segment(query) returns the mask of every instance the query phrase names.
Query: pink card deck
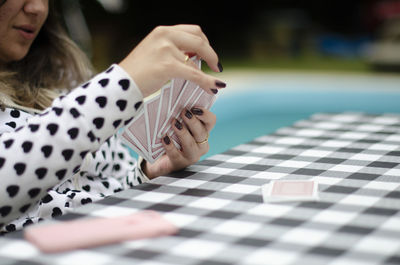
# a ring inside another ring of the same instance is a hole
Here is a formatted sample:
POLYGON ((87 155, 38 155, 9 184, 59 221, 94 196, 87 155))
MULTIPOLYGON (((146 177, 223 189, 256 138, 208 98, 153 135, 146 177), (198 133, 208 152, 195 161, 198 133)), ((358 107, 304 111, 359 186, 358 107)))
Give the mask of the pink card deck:
MULTIPOLYGON (((196 84, 191 81, 175 78, 162 87, 159 94, 145 101, 142 110, 125 128, 121 134, 123 142, 131 148, 148 162, 152 163, 162 156, 165 152, 162 141, 163 137, 168 135, 175 146, 179 149, 181 148, 179 137, 174 132, 172 125, 176 119, 182 122, 180 115, 184 109, 190 109, 194 107, 200 107, 210 109, 217 96, 208 94, 196 84)), ((201 70, 201 61, 195 57, 191 59, 201 70)))
POLYGON ((314 180, 276 180, 262 186, 262 193, 264 202, 286 202, 290 201, 294 202, 299 201, 315 201, 319 200, 318 191, 318 182, 314 180))

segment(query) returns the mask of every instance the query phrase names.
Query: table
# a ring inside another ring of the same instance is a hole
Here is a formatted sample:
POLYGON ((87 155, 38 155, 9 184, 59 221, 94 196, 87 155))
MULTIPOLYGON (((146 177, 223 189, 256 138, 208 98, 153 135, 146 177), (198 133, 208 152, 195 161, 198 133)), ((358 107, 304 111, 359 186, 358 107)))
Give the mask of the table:
POLYGON ((0 264, 216 264, 392 264, 400 264, 400 114, 369 115, 361 113, 318 113, 289 127, 280 129, 276 133, 260 137, 193 165, 183 171, 155 179, 151 183, 118 193, 98 202, 86 205, 67 215, 60 217, 57 222, 79 218, 124 215, 143 209, 156 210, 180 227, 180 232, 173 236, 142 240, 58 254, 44 255, 23 239, 20 231, 0 238, 0 264), (272 180, 281 179, 305 179, 316 178, 319 184, 320 202, 263 203, 260 186, 272 180))

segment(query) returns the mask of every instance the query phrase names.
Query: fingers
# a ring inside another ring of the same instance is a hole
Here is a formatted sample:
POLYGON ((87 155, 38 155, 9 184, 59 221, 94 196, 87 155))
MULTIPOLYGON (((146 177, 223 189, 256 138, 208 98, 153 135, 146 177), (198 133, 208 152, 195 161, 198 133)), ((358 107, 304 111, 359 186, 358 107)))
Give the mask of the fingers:
MULTIPOLYGON (((223 88, 227 85, 226 84, 212 76, 205 73, 196 67, 190 59, 186 64, 184 63, 179 63, 175 65, 173 69, 169 69, 173 72, 172 74, 176 77, 191 81, 197 84, 202 88, 209 94, 218 94, 218 89, 223 88)), ((184 59, 181 61, 184 62, 184 59)))
POLYGON ((175 34, 171 34, 171 38, 178 48, 186 52, 192 52, 196 54, 201 58, 206 61, 212 70, 216 72, 219 72, 218 64, 219 60, 217 55, 213 48, 209 44, 208 42, 199 36, 189 33, 180 31, 175 34))
POLYGON ((209 44, 202 38, 192 34, 184 32, 180 32, 179 34, 175 34, 171 36, 173 41, 179 49, 188 52, 194 53, 204 60, 212 70, 216 72, 220 72, 218 65, 219 60, 217 54, 209 44))
POLYGON ((202 122, 198 119, 188 110, 183 110, 181 116, 188 129, 192 135, 196 143, 204 142, 204 141, 208 139, 209 134, 206 128, 202 122))
POLYGON ((194 106, 191 110, 191 112, 205 127, 207 131, 208 132, 210 132, 212 130, 216 123, 216 115, 210 111, 204 108, 194 106))
POLYGON ((209 43, 207 38, 202 31, 199 26, 191 25, 179 25, 175 26, 165 26, 157 27, 140 42, 131 52, 128 56, 121 61, 119 65, 131 76, 144 96, 145 97, 153 93, 167 81, 172 78, 180 78, 191 81, 197 84, 210 94, 216 94, 219 88, 224 88, 226 84, 212 76, 207 74, 202 71, 190 60, 185 63, 185 54, 191 56, 196 55, 205 60, 212 70, 218 72, 222 71, 222 67, 220 63, 217 55, 209 43))
POLYGON ((182 154, 183 156, 184 154, 185 158, 192 162, 196 161, 196 153, 198 152, 198 148, 196 143, 194 139, 190 133, 184 125, 177 120, 173 123, 173 128, 180 141, 182 154))
POLYGON ((217 54, 209 44, 208 40, 204 34, 198 26, 188 25, 177 25, 179 26, 174 26, 164 33, 162 34, 167 34, 170 40, 181 50, 187 53, 194 53, 201 57, 204 61, 205 60, 211 69, 216 72, 220 72, 220 69, 218 65, 219 60, 217 54))
POLYGON ((171 138, 170 137, 166 135, 163 139, 162 141, 166 154, 171 162, 175 164, 170 167, 175 169, 184 167, 186 163, 185 164, 185 159, 182 155, 180 150, 178 150, 172 142, 171 138))
POLYGON ((209 43, 208 39, 204 33, 203 32, 200 26, 196 25, 180 24, 178 25, 176 25, 173 27, 179 30, 185 31, 192 34, 200 36, 203 39, 208 43, 209 43))
MULTIPOLYGON (((175 120, 174 126, 174 130, 180 141, 181 146, 182 150, 182 155, 192 163, 197 162, 201 156, 207 153, 209 149, 208 141, 202 144, 198 144, 196 140, 188 129, 185 124, 178 122, 180 121, 175 120)), ((208 137, 207 133, 204 129, 205 136, 208 137)), ((201 141, 206 140, 202 138, 201 141)), ((200 137, 205 137, 204 136, 198 136, 200 137)))
POLYGON ((203 108, 193 108, 192 111, 184 110, 181 114, 184 123, 182 123, 176 120, 173 122, 172 126, 175 133, 179 139, 181 146, 180 150, 175 147, 172 139, 167 135, 163 137, 162 141, 166 154, 157 163, 157 169, 158 175, 166 174, 172 171, 179 170, 192 164, 200 160, 201 156, 207 153, 209 149, 208 139, 209 131, 215 124, 216 119, 214 114, 203 108))
POLYGON ((197 84, 209 94, 217 94, 219 88, 224 88, 226 84, 212 76, 207 74, 200 70, 198 66, 191 60, 186 60, 186 54, 191 55, 195 54, 199 56, 208 63, 211 69, 218 72, 222 69, 218 61, 218 57, 215 52, 208 43, 208 41, 205 36, 201 37, 205 33, 202 33, 200 27, 191 25, 179 25, 168 28, 174 28, 174 30, 168 30, 164 33, 176 48, 169 50, 177 62, 173 63, 173 68, 168 63, 168 71, 171 71, 173 76, 176 77, 191 81, 197 84), (195 32, 198 31, 201 33, 192 34, 191 32, 195 32), (178 29, 185 29, 183 30, 176 30, 178 29))

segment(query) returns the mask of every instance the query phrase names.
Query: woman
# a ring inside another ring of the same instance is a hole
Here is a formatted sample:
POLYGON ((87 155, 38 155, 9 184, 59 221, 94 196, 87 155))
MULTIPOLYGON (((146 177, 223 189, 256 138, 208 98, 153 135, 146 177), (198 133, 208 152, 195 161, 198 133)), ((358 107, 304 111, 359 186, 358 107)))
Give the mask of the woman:
POLYGON ((121 144, 116 132, 130 121, 140 111, 143 98, 155 92, 167 81, 175 77, 191 80, 199 85, 209 93, 215 93, 226 84, 202 72, 190 61, 185 60, 187 54, 201 56, 216 73, 222 70, 216 54, 210 46, 206 37, 197 25, 180 25, 168 27, 157 27, 121 62, 90 79, 92 71, 89 62, 78 48, 66 35, 57 22, 52 0, 2 0, 0 8, 0 92, 2 108, 0 113, 0 228, 2 232, 12 231, 45 218, 60 215, 77 206, 99 199, 112 193, 148 180, 183 168, 195 162, 208 151, 208 144, 201 144, 215 124, 215 115, 205 109, 184 110, 182 115, 184 126, 173 126, 181 142, 182 150, 177 150, 166 135, 162 140, 167 153, 153 164, 145 161, 138 166, 127 150, 121 144), (127 107, 123 109, 116 106, 118 101, 124 101, 127 107))

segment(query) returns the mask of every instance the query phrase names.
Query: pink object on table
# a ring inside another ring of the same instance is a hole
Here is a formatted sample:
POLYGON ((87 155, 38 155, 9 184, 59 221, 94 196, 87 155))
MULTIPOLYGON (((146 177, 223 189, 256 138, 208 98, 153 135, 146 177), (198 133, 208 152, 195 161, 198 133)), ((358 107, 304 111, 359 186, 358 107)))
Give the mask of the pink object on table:
POLYGON ((290 182, 275 182, 273 187, 272 190, 271 195, 276 196, 312 196, 313 192, 314 182, 298 181, 294 181, 290 182))
POLYGON ((121 242, 127 240, 131 240, 170 235, 177 233, 178 229, 177 227, 162 217, 159 213, 152 211, 143 211, 126 216, 109 218, 96 218, 70 221, 46 225, 41 225, 28 227, 25 231, 25 238, 36 246, 42 251, 48 253, 66 251, 75 249, 86 248, 121 242))
POLYGON ((261 189, 264 202, 268 203, 271 202, 308 201, 319 201, 318 190, 318 181, 312 180, 273 180, 268 183, 263 185, 261 189))

